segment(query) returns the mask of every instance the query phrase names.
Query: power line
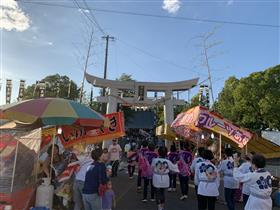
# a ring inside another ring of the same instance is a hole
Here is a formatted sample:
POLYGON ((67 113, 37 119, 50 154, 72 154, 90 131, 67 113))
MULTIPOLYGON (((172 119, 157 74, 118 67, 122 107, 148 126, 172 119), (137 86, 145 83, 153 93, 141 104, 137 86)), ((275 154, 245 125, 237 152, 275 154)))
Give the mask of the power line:
POLYGON ((87 0, 83 0, 84 3, 86 7, 86 10, 88 10, 92 18, 100 32, 104 34, 102 35, 106 35, 105 31, 104 31, 98 22, 96 18, 92 12, 92 11, 89 7, 86 1, 87 0))
POLYGON ((158 60, 162 61, 180 69, 191 71, 196 73, 200 75, 204 75, 199 72, 192 70, 191 70, 184 66, 180 65, 177 64, 169 60, 161 58, 146 51, 138 47, 128 43, 122 40, 118 39, 117 40, 126 45, 146 55, 158 60))
MULTIPOLYGON (((108 13, 126 15, 139 16, 148 17, 159 18, 170 19, 186 21, 199 22, 206 22, 211 23, 226 24, 237 25, 250 26, 265 27, 276 28, 280 28, 280 25, 267 24, 255 23, 244 22, 232 21, 219 20, 202 18, 194 18, 178 16, 173 16, 159 15, 144 13, 139 13, 126 11, 112 10, 102 9, 92 8, 88 8, 88 9, 80 7, 81 10, 97 11, 98 12, 108 13)), ((72 9, 76 9, 77 8, 69 5, 53 4, 37 2, 23 1, 19 1, 21 2, 31 4, 46 6, 59 7, 72 9)))

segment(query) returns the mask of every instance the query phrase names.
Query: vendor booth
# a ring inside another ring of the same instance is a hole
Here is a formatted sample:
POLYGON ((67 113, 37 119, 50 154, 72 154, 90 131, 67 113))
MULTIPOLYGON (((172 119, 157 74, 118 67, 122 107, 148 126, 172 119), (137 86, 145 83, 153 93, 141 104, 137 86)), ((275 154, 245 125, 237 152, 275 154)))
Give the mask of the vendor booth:
POLYGON ((219 148, 219 158, 221 158, 222 150, 222 144, 228 144, 235 148, 244 152, 245 153, 252 152, 261 153, 267 158, 276 158, 280 157, 280 147, 277 145, 269 141, 246 129, 242 128, 226 119, 214 112, 210 111, 206 108, 201 106, 197 106, 179 114, 173 122, 171 126, 172 130, 178 135, 194 143, 198 146, 203 145, 207 145, 207 142, 211 141, 215 143, 219 148))
POLYGON ((125 135, 123 123, 123 117, 122 113, 114 113, 104 116, 81 104, 63 99, 46 99, 48 98, 23 101, 18 103, 0 106, 0 118, 10 120, 0 126, 1 131, 0 156, 1 160, 0 175, 0 210, 7 208, 15 210, 26 210, 37 205, 46 207, 52 210, 52 197, 49 202, 45 202, 54 194, 61 197, 63 201, 71 198, 70 180, 74 171, 77 166, 77 159, 70 149, 79 144, 85 145, 98 143, 102 141, 120 137, 125 135), (59 174, 56 169, 55 177, 51 176, 52 183, 58 183, 57 188, 50 187, 48 181, 39 186, 41 179, 42 168, 40 168, 40 162, 45 159, 44 154, 49 155, 50 163, 49 167, 50 172, 55 168, 54 159, 54 144, 59 144, 63 149, 60 153, 65 163, 63 168, 59 168, 59 174), (39 200, 46 203, 45 205, 37 204, 39 200), (51 193, 50 196, 46 195, 46 189, 51 193), (46 153, 52 144, 50 153, 46 153), (38 199, 38 193, 44 196, 38 199))

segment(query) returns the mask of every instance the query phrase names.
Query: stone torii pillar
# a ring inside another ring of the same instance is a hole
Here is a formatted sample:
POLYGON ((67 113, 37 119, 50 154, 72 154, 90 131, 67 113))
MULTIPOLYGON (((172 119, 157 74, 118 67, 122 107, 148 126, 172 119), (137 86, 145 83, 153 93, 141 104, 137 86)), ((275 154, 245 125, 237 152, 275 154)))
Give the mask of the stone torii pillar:
MULTIPOLYGON (((119 91, 115 88, 109 88, 108 102, 107 105, 106 114, 111 114, 109 113, 117 112, 117 106, 118 104, 116 96, 117 96, 118 92, 119 91)), ((111 140, 106 140, 108 141, 103 141, 102 148, 108 148, 109 146, 112 142, 111 140)))
MULTIPOLYGON (((170 125, 173 122, 174 118, 173 100, 173 94, 172 90, 167 90, 165 91, 165 95, 164 112, 164 122, 166 125, 170 125)), ((165 140, 165 146, 169 148, 171 144, 171 142, 167 140, 165 140)))

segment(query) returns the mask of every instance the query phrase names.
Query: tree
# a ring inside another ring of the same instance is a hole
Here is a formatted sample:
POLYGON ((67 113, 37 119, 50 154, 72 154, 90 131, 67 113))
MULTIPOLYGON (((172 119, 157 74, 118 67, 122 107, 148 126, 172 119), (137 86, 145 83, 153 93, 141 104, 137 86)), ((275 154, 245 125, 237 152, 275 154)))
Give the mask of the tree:
MULTIPOLYGON (((79 91, 77 87, 76 83, 69 79, 69 77, 65 76, 61 76, 58 74, 54 74, 56 75, 50 75, 41 80, 41 82, 45 82, 46 86, 45 93, 45 97, 55 97, 64 98, 68 99, 75 100, 79 97, 79 91)), ((32 84, 25 89, 24 99, 38 98, 39 94, 39 89, 37 85, 36 84, 32 84), (34 92, 34 90, 36 86, 36 90, 34 92)))
POLYGON ((231 77, 225 82, 225 86, 219 96, 218 102, 215 105, 219 113, 230 120, 242 126, 256 131, 266 129, 280 129, 280 65, 279 65, 260 72, 253 73, 247 77, 238 80, 235 78, 231 77))
MULTIPOLYGON (((123 74, 118 78, 115 79, 118 81, 136 81, 131 77, 133 76, 125 73, 121 73, 123 74)), ((129 90, 127 89, 123 89, 122 91, 123 97, 134 97, 135 93, 135 91, 129 90)))

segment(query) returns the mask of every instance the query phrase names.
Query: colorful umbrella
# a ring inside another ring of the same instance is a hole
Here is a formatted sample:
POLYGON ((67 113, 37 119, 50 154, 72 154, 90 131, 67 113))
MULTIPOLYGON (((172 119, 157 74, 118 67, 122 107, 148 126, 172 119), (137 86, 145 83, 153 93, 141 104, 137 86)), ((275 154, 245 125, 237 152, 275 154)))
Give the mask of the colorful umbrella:
POLYGON ((39 124, 43 126, 46 125, 76 125, 88 127, 101 127, 104 123, 105 119, 102 115, 83 105, 74 101, 64 99, 56 98, 41 98, 39 99, 35 99, 27 100, 11 104, 0 106, 0 118, 14 120, 26 124, 39 124))

